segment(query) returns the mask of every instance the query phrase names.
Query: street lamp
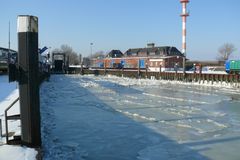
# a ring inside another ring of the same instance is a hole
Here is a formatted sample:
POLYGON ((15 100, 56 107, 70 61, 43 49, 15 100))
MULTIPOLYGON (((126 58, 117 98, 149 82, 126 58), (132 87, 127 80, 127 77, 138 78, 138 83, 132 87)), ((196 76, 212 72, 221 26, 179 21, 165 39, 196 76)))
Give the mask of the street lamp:
POLYGON ((93 43, 90 43, 90 45, 91 55, 90 55, 92 59, 92 51, 93 43))
POLYGON ((93 43, 90 43, 90 51, 91 49, 90 58, 90 65, 92 66, 93 63, 92 62, 93 57, 92 56, 92 51, 93 43))

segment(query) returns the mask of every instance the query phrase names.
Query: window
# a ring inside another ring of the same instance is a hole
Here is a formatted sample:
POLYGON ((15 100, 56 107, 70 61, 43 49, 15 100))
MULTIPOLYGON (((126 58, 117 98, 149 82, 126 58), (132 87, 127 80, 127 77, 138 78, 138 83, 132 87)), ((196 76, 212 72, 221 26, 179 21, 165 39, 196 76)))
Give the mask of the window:
POLYGON ((150 52, 149 54, 150 56, 154 56, 155 54, 155 52, 150 52))

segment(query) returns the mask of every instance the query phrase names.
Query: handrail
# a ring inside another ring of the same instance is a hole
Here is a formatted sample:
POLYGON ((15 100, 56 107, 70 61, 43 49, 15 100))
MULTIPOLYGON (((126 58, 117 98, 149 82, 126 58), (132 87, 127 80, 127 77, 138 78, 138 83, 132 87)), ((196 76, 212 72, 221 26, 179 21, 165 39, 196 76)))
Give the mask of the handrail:
POLYGON ((5 136, 6 134, 6 139, 7 145, 9 141, 8 132, 8 124, 7 113, 10 108, 14 106, 13 105, 19 100, 19 96, 17 99, 12 102, 9 106, 9 108, 8 106, 5 110, 5 125, 6 131, 5 136))
POLYGON ((7 109, 5 109, 5 116, 7 112, 19 99, 19 96, 16 100, 11 103, 7 109))
POLYGON ((2 119, 0 119, 0 135, 2 138, 2 119))

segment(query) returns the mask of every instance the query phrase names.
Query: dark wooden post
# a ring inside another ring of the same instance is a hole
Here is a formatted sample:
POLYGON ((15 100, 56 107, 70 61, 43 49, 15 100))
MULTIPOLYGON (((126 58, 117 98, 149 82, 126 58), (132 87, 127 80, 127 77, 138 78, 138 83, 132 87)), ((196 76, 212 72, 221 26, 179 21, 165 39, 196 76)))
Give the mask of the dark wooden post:
POLYGON ((121 72, 123 78, 124 76, 124 65, 122 65, 121 72))
POLYGON ((199 80, 198 78, 199 84, 201 82, 202 78, 202 64, 199 64, 199 80))
POLYGON ((22 135, 21 139, 23 144, 32 147, 41 147, 41 135, 40 122, 39 87, 39 80, 38 43, 38 18, 34 16, 22 15, 18 17, 18 60, 20 77, 19 78, 19 87, 20 103, 21 125, 22 131, 22 135))
POLYGON ((80 74, 83 75, 84 75, 83 66, 83 62, 81 62, 81 67, 80 74))
POLYGON ((106 61, 104 59, 104 75, 106 75, 106 61))
POLYGON ((140 59, 138 59, 138 78, 140 78, 140 59))
POLYGON ((148 78, 148 65, 146 64, 145 74, 145 78, 148 78))
POLYGON ((162 71, 161 70, 162 66, 160 64, 159 69, 159 79, 163 78, 162 77, 162 75, 161 77, 162 71))

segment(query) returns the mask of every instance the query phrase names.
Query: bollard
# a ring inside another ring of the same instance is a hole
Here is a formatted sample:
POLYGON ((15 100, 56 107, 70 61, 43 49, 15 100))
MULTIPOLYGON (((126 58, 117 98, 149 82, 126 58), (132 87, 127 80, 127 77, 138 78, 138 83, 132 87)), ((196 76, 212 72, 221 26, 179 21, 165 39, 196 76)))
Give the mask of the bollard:
POLYGON ((148 65, 146 63, 145 74, 145 78, 148 78, 148 65))
POLYGON ((84 75, 83 70, 83 63, 81 63, 81 67, 80 72, 81 75, 84 75))
POLYGON ((163 79, 162 78, 162 73, 161 75, 162 71, 161 70, 162 66, 160 64, 159 69, 159 80, 163 79))
POLYGON ((140 59, 138 59, 138 69, 137 76, 139 80, 140 77, 140 59))
POLYGON ((38 18, 34 16, 24 15, 19 15, 18 18, 18 53, 19 75, 19 87, 20 105, 21 121, 22 135, 21 140, 24 145, 31 147, 40 147, 41 145, 40 117, 39 98, 39 81, 38 76, 39 78, 38 61, 38 18))
POLYGON ((121 71, 122 77, 124 77, 124 67, 123 65, 121 71))

